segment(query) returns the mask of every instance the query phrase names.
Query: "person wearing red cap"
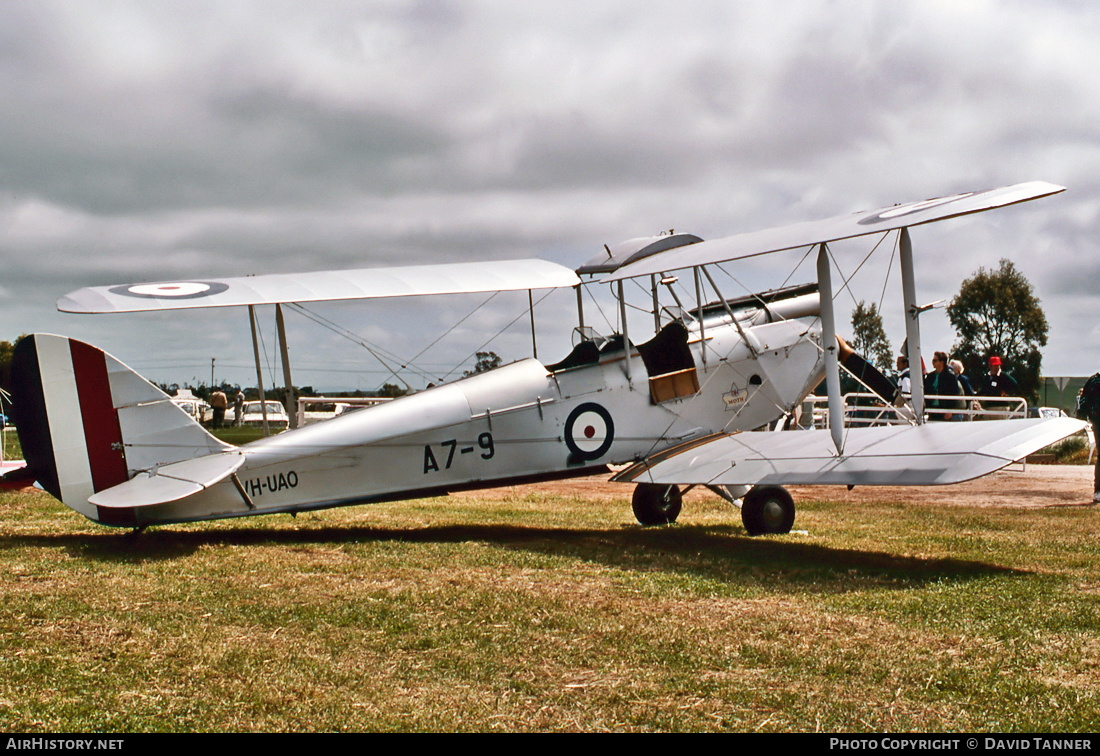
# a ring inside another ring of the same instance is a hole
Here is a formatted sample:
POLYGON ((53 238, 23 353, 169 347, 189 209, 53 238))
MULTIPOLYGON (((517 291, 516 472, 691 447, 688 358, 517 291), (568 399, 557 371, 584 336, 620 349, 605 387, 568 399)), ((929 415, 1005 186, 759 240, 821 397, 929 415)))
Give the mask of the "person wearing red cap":
POLYGON ((1016 396, 1019 392, 1018 385, 1012 377, 1002 371, 1001 357, 994 355, 989 358, 989 372, 983 384, 981 394, 985 396, 1000 397, 1016 396))

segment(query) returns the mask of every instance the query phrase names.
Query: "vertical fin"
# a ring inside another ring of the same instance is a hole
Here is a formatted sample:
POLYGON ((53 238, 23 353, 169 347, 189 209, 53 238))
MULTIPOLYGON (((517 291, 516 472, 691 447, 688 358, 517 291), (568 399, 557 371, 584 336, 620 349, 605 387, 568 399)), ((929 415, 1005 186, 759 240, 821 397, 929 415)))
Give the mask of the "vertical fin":
POLYGON ((138 471, 221 452, 230 447, 214 438, 171 402, 169 397, 120 362, 91 345, 56 335, 37 334, 23 338, 17 345, 12 359, 13 415, 27 465, 43 488, 68 506, 93 520, 100 521, 99 511, 87 499, 94 494, 126 482, 138 471))

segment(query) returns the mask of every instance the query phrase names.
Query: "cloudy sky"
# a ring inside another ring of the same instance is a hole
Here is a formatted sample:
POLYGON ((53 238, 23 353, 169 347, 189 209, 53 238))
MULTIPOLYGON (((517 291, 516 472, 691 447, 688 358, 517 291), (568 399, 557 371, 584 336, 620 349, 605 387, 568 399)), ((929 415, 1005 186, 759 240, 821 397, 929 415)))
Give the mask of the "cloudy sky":
MULTIPOLYGON (((213 357, 217 380, 250 381, 251 346, 246 314, 236 309, 173 314, 80 316, 57 313, 55 299, 78 287, 138 281, 539 256, 574 267, 616 242, 673 228, 708 238, 908 201, 1038 179, 1065 185, 1066 193, 1024 205, 913 230, 919 300, 951 299, 966 275, 1010 257, 1033 284, 1051 322, 1043 369, 1047 375, 1086 375, 1100 370, 1100 262, 1094 252, 1100 224, 1100 8, 1092 2, 634 2, 82 2, 0 0, 0 339, 34 331, 63 332, 95 343, 157 381, 208 381, 213 357)), ((426 303, 326 305, 312 309, 407 361, 485 299, 456 297, 426 303)), ((292 312, 289 322, 296 384, 371 389, 389 377, 363 350, 292 312)), ((498 295, 420 359, 429 374, 443 374, 521 313, 527 294, 498 295)), ((887 249, 876 252, 837 301, 842 322, 859 299, 882 303, 895 349, 903 337, 898 276, 887 249)), ((732 269, 726 294, 814 279, 795 253, 732 269)), ((563 357, 576 309, 571 292, 558 292, 538 305, 540 358, 563 357)), ((923 318, 924 349, 947 349, 955 337, 941 309, 923 318)), ((531 349, 523 319, 486 347, 514 360, 531 349)), ((864 242, 836 248, 843 273, 852 272, 870 248, 864 242)), ((267 351, 273 344, 272 315, 263 313, 267 351)))

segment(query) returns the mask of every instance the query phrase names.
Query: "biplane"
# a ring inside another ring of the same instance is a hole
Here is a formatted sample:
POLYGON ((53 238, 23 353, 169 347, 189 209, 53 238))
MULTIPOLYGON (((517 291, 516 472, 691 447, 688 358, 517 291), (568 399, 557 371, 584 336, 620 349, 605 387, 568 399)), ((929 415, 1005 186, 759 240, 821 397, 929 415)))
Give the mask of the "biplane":
POLYGON ((20 341, 13 359, 14 415, 29 472, 45 490, 96 523, 140 529, 150 525, 321 509, 601 473, 620 465, 612 480, 634 484, 632 511, 645 526, 673 522, 680 513, 683 487, 701 485, 739 506, 749 534, 788 533, 796 515, 787 484, 930 485, 954 483, 988 474, 1084 427, 1069 418, 927 423, 920 380, 913 383, 907 422, 881 427, 845 427, 840 392, 841 364, 890 405, 898 399, 896 388, 836 335, 829 243, 855 237, 897 234, 909 362, 922 365, 911 234, 912 227, 1053 195, 1064 188, 1040 181, 946 197, 706 241, 685 232, 631 240, 610 248, 575 270, 543 260, 518 260, 118 285, 80 289, 59 299, 59 310, 76 313, 112 313, 204 307, 248 307, 255 341, 255 307, 274 304, 288 394, 292 391, 281 305, 300 302, 572 287, 578 291, 578 320, 572 351, 555 364, 525 359, 355 412, 237 446, 221 442, 129 367, 94 346, 62 336, 37 333, 20 341), (817 282, 732 298, 722 296, 711 270, 714 265, 796 248, 817 249, 817 282), (585 325, 581 286, 608 284, 621 310, 619 332, 600 335, 585 325), (827 430, 763 431, 793 412, 824 378, 829 401, 827 430), (655 331, 637 344, 628 332, 623 281, 649 282, 655 331), (677 270, 695 286, 694 306, 659 306, 659 293, 672 292, 677 270))

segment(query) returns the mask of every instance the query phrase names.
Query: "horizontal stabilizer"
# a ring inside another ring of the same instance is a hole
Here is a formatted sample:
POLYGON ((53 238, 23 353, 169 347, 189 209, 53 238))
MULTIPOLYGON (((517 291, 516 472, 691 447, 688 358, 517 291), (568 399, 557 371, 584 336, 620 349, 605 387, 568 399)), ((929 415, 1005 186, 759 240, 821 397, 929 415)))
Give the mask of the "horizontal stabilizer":
POLYGON ((814 484, 858 485, 937 485, 958 483, 986 475, 1085 428, 1085 423, 1068 418, 930 423, 917 426, 907 425, 846 429, 843 456, 838 455, 828 430, 772 432, 750 432, 716 436, 706 443, 685 444, 657 454, 619 473, 612 480, 677 484, 726 485, 781 485, 814 484))
POLYGON ((232 474, 243 464, 245 457, 241 452, 233 451, 161 466, 152 473, 140 473, 130 480, 94 494, 87 501, 98 508, 101 521, 110 522, 110 517, 104 517, 104 509, 129 509, 166 503, 183 498, 216 484, 232 474))
POLYGON ((573 271, 563 266, 542 260, 528 259, 282 274, 272 274, 243 277, 119 285, 85 288, 69 293, 57 301, 59 311, 78 313, 109 313, 361 299, 537 289, 575 286, 581 281, 573 271))
POLYGON ((1036 181, 980 192, 974 192, 892 206, 876 210, 843 215, 824 220, 804 222, 683 245, 628 261, 604 279, 605 282, 711 264, 890 231, 998 208, 1063 192, 1064 187, 1040 181, 1036 181))

